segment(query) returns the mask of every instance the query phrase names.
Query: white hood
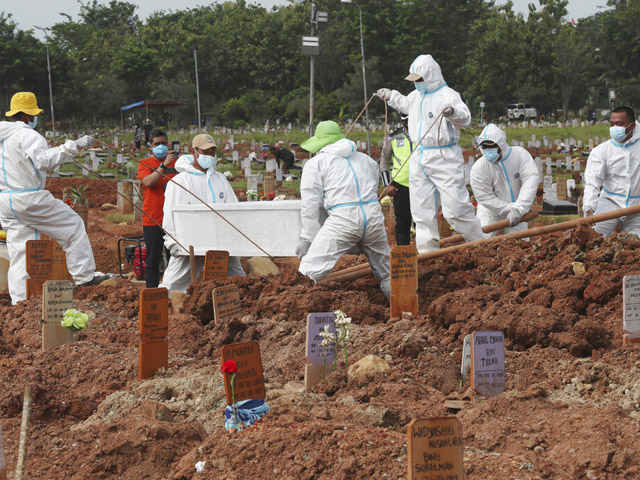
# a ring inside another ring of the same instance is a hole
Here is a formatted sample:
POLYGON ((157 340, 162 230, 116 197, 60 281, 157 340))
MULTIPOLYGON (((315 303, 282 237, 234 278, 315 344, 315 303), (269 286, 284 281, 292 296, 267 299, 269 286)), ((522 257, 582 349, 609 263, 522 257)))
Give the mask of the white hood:
POLYGON ((25 128, 31 128, 24 123, 20 121, 12 122, 2 121, 0 124, 0 141, 4 140, 19 130, 25 128))
POLYGON ((495 142, 500 148, 504 158, 508 153, 509 147, 506 140, 506 133, 494 124, 489 124, 484 128, 479 137, 480 144, 482 141, 489 140, 495 142))
POLYGON ((433 91, 445 84, 445 81, 442 75, 441 70, 438 64, 431 55, 419 55, 410 66, 410 73, 415 73, 421 76, 426 84, 427 90, 429 92, 433 91))
POLYGON ((343 157, 347 157, 356 151, 356 144, 352 141, 348 139, 344 138, 332 144, 327 145, 318 151, 318 153, 326 153, 337 156, 343 157))

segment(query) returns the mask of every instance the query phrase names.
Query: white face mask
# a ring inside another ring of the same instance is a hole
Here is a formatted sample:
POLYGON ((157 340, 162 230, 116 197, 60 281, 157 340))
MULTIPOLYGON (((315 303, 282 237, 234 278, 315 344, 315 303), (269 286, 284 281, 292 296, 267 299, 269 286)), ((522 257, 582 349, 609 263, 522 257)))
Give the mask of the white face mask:
POLYGON ((203 154, 198 156, 197 161, 200 166, 204 169, 207 170, 213 166, 215 166, 216 160, 216 156, 206 155, 203 154))

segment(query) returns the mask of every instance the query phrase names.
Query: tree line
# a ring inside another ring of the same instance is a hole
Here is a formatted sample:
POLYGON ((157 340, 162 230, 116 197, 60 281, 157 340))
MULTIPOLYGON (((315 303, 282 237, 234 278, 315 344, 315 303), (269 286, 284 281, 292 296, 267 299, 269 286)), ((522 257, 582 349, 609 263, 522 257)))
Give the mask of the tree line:
MULTIPOLYGON (((120 123, 120 107, 145 99, 196 99, 193 49, 197 52, 202 115, 212 125, 239 126, 249 123, 260 124, 267 119, 304 124, 308 121, 309 89, 309 57, 301 53, 301 36, 310 34, 310 0, 296 1, 269 10, 244 0, 239 0, 182 10, 156 12, 144 20, 138 17, 134 3, 113 0, 103 5, 94 0, 81 4, 77 22, 68 13, 48 33, 56 120, 71 126, 114 126, 120 123)), ((640 52, 639 46, 640 0, 609 0, 607 9, 574 23, 566 18, 568 0, 539 0, 540 8, 530 5, 527 17, 513 11, 512 2, 501 5, 482 0, 361 0, 368 95, 383 86, 409 93, 413 85, 403 80, 414 57, 428 52, 439 62, 448 85, 460 92, 475 116, 479 116, 479 102, 484 102, 488 121, 505 114, 507 102, 529 102, 547 116, 576 114, 583 117, 587 108, 624 104, 635 106, 640 95, 640 52), (615 92, 615 100, 610 101, 610 91, 615 92)), ((364 107, 358 7, 335 0, 316 0, 317 9, 329 12, 329 27, 320 34, 321 50, 315 61, 315 119, 352 119, 364 107)), ((8 13, 0 13, 0 101, 7 107, 14 91, 33 90, 48 115, 49 97, 45 43, 30 30, 20 30, 8 13)), ((165 124, 196 124, 194 105, 155 112, 165 124)), ((382 101, 371 102, 370 117, 385 115, 382 101)), ((133 110, 137 120, 146 114, 141 110, 133 110)))

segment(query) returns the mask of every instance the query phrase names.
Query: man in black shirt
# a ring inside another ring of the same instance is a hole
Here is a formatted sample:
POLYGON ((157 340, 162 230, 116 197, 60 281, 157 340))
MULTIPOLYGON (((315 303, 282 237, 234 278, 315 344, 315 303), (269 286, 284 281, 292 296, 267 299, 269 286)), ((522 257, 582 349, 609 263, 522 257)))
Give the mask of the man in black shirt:
POLYGON ((289 173, 289 170, 293 165, 295 158, 295 156, 293 152, 283 147, 270 146, 270 152, 274 154, 275 159, 278 165, 278 168, 281 168, 281 159, 283 162, 282 169, 284 174, 289 173))

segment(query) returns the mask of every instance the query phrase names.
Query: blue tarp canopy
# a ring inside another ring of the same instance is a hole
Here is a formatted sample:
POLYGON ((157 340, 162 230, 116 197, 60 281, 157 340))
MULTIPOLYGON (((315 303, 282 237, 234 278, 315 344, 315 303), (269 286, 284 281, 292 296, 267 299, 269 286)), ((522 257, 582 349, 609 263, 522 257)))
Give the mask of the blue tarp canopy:
POLYGON ((189 103, 193 103, 193 100, 144 100, 125 106, 121 107, 121 111, 124 111, 135 108, 144 107, 148 108, 151 107, 158 107, 171 108, 180 106, 189 103))

